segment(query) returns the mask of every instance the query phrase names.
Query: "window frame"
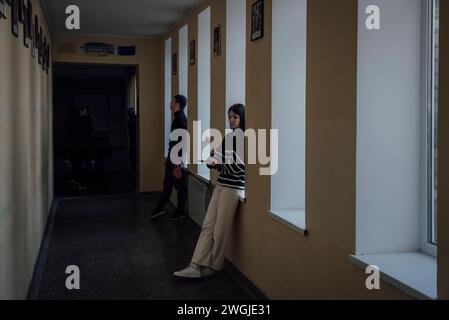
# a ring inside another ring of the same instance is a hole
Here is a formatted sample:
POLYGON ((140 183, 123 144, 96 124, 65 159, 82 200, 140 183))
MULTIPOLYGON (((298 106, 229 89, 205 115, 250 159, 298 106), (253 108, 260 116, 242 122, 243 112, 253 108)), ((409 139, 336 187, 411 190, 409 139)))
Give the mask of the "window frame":
POLYGON ((436 235, 434 227, 434 213, 437 209, 434 201, 435 197, 436 174, 435 169, 435 126, 436 121, 435 106, 435 74, 436 70, 435 59, 435 20, 436 4, 438 0, 424 0, 423 31, 423 46, 424 50, 423 59, 423 115, 424 127, 422 140, 425 147, 423 147, 424 153, 422 164, 423 178, 424 179, 422 197, 422 212, 420 236, 420 249, 424 253, 437 258, 437 250, 436 235))
MULTIPOLYGON (((179 76, 178 75, 179 90, 178 94, 184 95, 189 102, 189 94, 188 96, 189 86, 188 82, 189 74, 189 39, 188 24, 186 24, 178 30, 178 43, 179 51, 178 55, 179 57, 178 62, 179 66, 178 70, 179 76)), ((188 103, 184 111, 187 116, 188 114, 188 103)))
MULTIPOLYGON (((201 123, 201 130, 197 132, 198 136, 198 147, 197 154, 198 160, 207 160, 202 158, 203 147, 208 146, 208 143, 202 141, 202 134, 211 127, 211 100, 212 94, 211 89, 212 81, 211 76, 212 60, 211 49, 212 43, 211 39, 212 17, 212 10, 211 6, 209 6, 199 13, 197 17, 198 28, 197 33, 197 73, 198 119, 201 123), (202 19, 207 19, 207 28, 201 29, 202 25, 202 19), (206 76, 207 83, 205 86, 203 82, 206 76), (207 91, 203 91, 207 86, 207 91), (204 125, 204 120, 206 120, 206 125, 204 125), (207 41, 203 44, 203 40, 207 41)), ((197 174, 209 181, 211 180, 211 176, 210 171, 204 163, 196 164, 197 174)))
POLYGON ((164 52, 165 56, 164 77, 164 123, 164 152, 163 156, 168 158, 168 146, 170 138, 171 128, 171 122, 172 118, 170 108, 170 104, 172 100, 172 51, 173 41, 171 36, 165 40, 165 45, 164 52))
POLYGON ((284 224, 300 234, 308 237, 307 222, 306 183, 306 160, 307 156, 306 139, 307 123, 306 119, 307 73, 307 15, 308 1, 289 1, 285 3, 272 1, 272 34, 271 79, 272 85, 271 108, 271 128, 279 130, 279 142, 271 140, 270 144, 279 143, 279 168, 284 168, 279 170, 276 175, 271 176, 270 208, 267 215, 284 224), (289 92, 296 92, 298 102, 291 102, 291 95, 285 93, 285 82, 293 83, 296 87, 289 92), (283 141, 287 141, 289 136, 295 136, 295 139, 301 139, 299 143, 295 144, 295 150, 290 152, 283 141), (296 39, 296 49, 285 49, 284 43, 292 43, 290 39, 296 39), (282 163, 295 163, 295 166, 287 171, 282 163), (291 16, 281 19, 287 11, 291 16), (301 16, 294 11, 299 8, 301 16), (299 7, 290 7, 292 2, 299 7), (285 180, 293 177, 294 182, 285 180), (296 54, 286 54, 287 50, 296 54), (282 114, 278 111, 282 105, 282 114), (289 188, 282 188, 288 184, 289 188))

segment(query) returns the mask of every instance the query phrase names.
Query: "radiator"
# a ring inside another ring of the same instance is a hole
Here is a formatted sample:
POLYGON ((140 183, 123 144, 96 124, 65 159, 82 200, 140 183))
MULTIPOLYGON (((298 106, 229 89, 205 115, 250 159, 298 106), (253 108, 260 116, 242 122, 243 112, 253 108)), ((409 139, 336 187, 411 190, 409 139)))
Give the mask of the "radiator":
POLYGON ((193 174, 189 174, 188 187, 188 210, 189 214, 193 221, 201 227, 203 223, 207 210, 210 199, 211 190, 210 183, 193 174))

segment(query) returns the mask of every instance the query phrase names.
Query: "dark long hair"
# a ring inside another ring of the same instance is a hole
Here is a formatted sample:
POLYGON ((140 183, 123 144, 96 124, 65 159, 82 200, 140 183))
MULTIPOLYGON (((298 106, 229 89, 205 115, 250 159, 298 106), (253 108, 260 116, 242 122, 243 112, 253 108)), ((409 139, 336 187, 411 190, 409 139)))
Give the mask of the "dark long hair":
POLYGON ((235 104, 231 106, 228 111, 228 116, 230 112, 234 112, 236 114, 240 117, 240 122, 239 126, 242 131, 245 131, 246 126, 245 125, 245 106, 242 104, 235 104))

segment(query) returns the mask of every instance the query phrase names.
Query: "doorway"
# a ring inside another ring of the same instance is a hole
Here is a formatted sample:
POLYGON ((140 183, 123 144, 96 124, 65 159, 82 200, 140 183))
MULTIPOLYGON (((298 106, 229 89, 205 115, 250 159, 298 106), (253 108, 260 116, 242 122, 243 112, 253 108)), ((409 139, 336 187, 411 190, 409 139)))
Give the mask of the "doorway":
POLYGON ((53 65, 53 85, 54 89, 53 110, 54 167, 54 179, 55 193, 58 197, 125 194, 132 194, 136 192, 139 174, 138 156, 139 152, 138 143, 138 99, 137 66, 58 63, 53 65))

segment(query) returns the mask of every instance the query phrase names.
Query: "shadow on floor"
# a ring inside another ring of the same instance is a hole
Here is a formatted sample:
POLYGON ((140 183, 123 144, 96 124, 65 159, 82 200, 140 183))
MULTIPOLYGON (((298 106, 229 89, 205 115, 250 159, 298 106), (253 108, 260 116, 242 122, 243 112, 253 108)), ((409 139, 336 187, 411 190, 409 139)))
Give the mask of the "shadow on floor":
POLYGON ((233 300, 250 299, 243 289, 224 271, 208 279, 180 281, 173 278, 171 273, 188 265, 201 229, 189 219, 176 222, 167 221, 168 215, 155 222, 149 222, 149 215, 157 200, 157 196, 138 198, 126 196, 122 197, 89 198, 60 200, 57 208, 49 246, 38 293, 38 299, 90 299, 108 300, 112 299, 139 300, 233 300), (65 270, 68 265, 75 265, 79 267, 81 276, 80 290, 70 291, 65 288, 66 275, 65 270))

